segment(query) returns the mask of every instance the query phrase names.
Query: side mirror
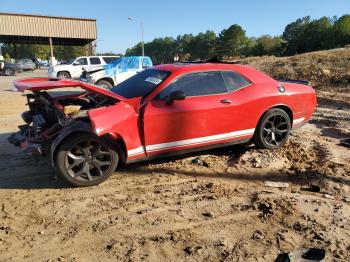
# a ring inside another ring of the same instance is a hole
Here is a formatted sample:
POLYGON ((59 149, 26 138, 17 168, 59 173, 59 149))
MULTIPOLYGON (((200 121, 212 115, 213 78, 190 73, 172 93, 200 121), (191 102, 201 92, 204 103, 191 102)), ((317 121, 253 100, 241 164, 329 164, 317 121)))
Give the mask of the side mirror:
POLYGON ((166 102, 164 102, 168 105, 170 105, 174 102, 172 101, 179 100, 184 100, 185 98, 186 97, 184 92, 179 90, 174 90, 176 91, 172 91, 168 97, 166 98, 166 102))
POLYGON ((81 64, 79 62, 75 62, 74 61, 73 66, 77 66, 81 64))

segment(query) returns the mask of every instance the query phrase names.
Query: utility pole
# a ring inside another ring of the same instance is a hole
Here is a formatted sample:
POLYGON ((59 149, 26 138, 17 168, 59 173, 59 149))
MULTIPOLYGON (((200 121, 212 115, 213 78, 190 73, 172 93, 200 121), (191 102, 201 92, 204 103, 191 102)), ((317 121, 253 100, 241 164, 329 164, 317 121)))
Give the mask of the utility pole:
POLYGON ((130 17, 128 17, 128 20, 131 21, 135 20, 136 21, 140 23, 141 33, 141 40, 142 52, 142 56, 144 56, 145 55, 144 50, 144 33, 143 22, 140 20, 130 17))

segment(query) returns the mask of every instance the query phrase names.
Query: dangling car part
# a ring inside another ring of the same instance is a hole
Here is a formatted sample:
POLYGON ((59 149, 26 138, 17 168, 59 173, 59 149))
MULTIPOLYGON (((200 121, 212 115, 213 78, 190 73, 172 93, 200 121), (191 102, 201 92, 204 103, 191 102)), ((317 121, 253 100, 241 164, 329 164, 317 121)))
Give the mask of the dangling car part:
POLYGON ((11 136, 8 141, 15 145, 30 148, 34 154, 40 154, 48 156, 61 177, 74 186, 89 186, 98 184, 108 178, 119 165, 161 157, 248 142, 254 142, 257 147, 272 149, 280 148, 287 142, 290 132, 306 123, 311 117, 315 109, 316 101, 315 91, 311 86, 297 83, 277 81, 261 72, 246 66, 210 61, 212 62, 160 65, 144 70, 119 84, 110 90, 103 89, 91 84, 73 80, 63 79, 32 78, 15 81, 14 85, 20 91, 32 91, 27 96, 29 110, 23 113, 22 117, 25 124, 20 126, 18 133, 11 136), (56 95, 51 90, 67 87, 82 88, 82 91, 64 95, 56 95))

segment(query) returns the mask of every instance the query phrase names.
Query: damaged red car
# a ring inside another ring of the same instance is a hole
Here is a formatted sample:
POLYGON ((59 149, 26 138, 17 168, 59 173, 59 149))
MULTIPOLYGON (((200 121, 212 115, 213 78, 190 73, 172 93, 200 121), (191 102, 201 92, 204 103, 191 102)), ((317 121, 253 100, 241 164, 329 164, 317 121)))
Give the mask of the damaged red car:
POLYGON ((37 155, 49 156, 53 166, 64 180, 75 186, 89 186, 99 184, 108 178, 120 165, 143 160, 241 143, 253 142, 257 147, 273 149, 281 147, 285 144, 292 129, 304 125, 311 117, 316 107, 316 98, 314 89, 306 83, 295 81, 278 81, 255 69, 242 65, 214 62, 159 65, 143 71, 116 86, 110 91, 82 82, 63 79, 32 78, 15 81, 14 86, 21 91, 31 91, 27 96, 29 110, 21 114, 25 124, 20 126, 18 133, 11 135, 8 141, 37 155), (54 90, 69 87, 81 90, 73 93, 54 90))

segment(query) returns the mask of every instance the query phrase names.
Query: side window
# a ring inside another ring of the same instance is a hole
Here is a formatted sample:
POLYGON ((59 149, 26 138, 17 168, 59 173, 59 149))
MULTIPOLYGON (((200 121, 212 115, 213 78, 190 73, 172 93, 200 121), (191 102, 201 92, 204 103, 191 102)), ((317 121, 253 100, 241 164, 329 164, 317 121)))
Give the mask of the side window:
POLYGON ((78 63, 80 65, 87 65, 88 63, 87 58, 82 58, 78 59, 75 63, 78 63))
POLYGON ((106 64, 108 64, 120 58, 116 57, 103 57, 103 61, 104 60, 106 64))
POLYGON ((151 65, 150 59, 146 58, 142 58, 142 68, 144 69, 146 69, 152 66, 151 65))
POLYGON ((90 58, 89 58, 91 66, 92 65, 97 65, 101 64, 100 58, 96 57, 92 57, 90 58))
POLYGON ((193 73, 185 75, 179 78, 170 84, 168 86, 165 90, 160 93, 159 98, 162 99, 166 98, 172 91, 179 90, 184 92, 186 96, 202 96, 216 94, 227 93, 227 89, 224 81, 222 77, 221 72, 216 72, 210 71, 212 72, 205 72, 193 73))
POLYGON ((119 65, 118 64, 118 69, 130 70, 131 69, 139 69, 139 58, 135 57, 128 57, 124 59, 123 59, 119 65))
POLYGON ((224 71, 226 72, 222 72, 223 77, 228 90, 231 92, 235 91, 243 87, 248 86, 251 82, 247 79, 238 73, 234 72, 224 71))

